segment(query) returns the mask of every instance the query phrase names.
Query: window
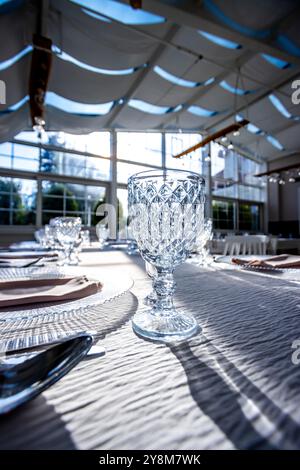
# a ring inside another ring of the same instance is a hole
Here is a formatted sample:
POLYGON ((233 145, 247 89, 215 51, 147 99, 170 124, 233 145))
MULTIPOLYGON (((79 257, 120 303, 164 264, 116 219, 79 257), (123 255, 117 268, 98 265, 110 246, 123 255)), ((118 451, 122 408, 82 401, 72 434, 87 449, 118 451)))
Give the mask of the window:
POLYGON ((212 203, 213 223, 214 229, 219 230, 231 230, 235 229, 236 224, 235 223, 235 218, 236 204, 231 201, 225 201, 213 200, 212 203))
POLYGON ((190 154, 181 158, 177 159, 173 158, 173 156, 178 154, 187 149, 195 145, 201 141, 201 134, 173 133, 166 133, 166 167, 172 169, 179 169, 183 170, 192 171, 202 174, 202 152, 200 148, 190 154))
POLYGON ((144 167, 146 166, 127 164, 122 162, 118 162, 117 167, 117 179, 118 183, 120 183, 127 184, 128 178, 132 175, 139 172, 152 170, 151 169, 151 167, 144 167))
MULTIPOLYGON (((82 135, 78 135, 70 134, 63 132, 46 132, 44 136, 42 141, 43 145, 49 145, 57 147, 60 147, 64 149, 73 150, 90 153, 97 155, 106 157, 110 158, 110 132, 95 132, 88 134, 82 135)), ((18 138, 19 136, 15 137, 18 138)))
POLYGON ((108 180, 110 176, 110 160, 94 157, 50 150, 44 148, 41 152, 41 171, 43 172, 91 179, 108 180))
POLYGON ((237 186, 233 181, 229 180, 218 180, 214 179, 212 183, 212 192, 214 196, 228 197, 231 198, 237 198, 237 186))
POLYGON ((81 217, 84 225, 91 226, 95 226, 98 220, 96 213, 99 203, 104 202, 106 197, 106 191, 104 187, 81 185, 55 182, 51 181, 43 181, 42 186, 42 223, 47 224, 51 218, 61 216, 72 216, 81 217))
POLYGON ((39 148, 35 147, 31 147, 26 145, 16 144, 12 144, 11 164, 11 168, 14 169, 30 171, 35 172, 39 170, 39 148))
POLYGON ((13 141, 0 144, 0 198, 0 225, 36 225, 37 220, 47 224, 51 218, 57 216, 80 216, 86 226, 93 226, 98 222, 96 211, 100 201, 106 202, 117 179, 117 189, 119 228, 121 232, 127 219, 127 181, 132 174, 157 168, 162 168, 165 161, 165 168, 193 171, 208 177, 211 167, 212 210, 215 230, 254 231, 260 229, 262 210, 266 192, 265 183, 253 175, 265 170, 263 164, 249 159, 234 150, 229 150, 219 143, 213 143, 186 156, 176 160, 172 157, 200 142, 202 138, 199 133, 171 132, 140 132, 118 131, 116 135, 116 175, 111 173, 115 170, 115 165, 111 163, 111 132, 101 131, 83 135, 75 135, 62 132, 44 132, 41 137, 35 132, 25 131, 18 134, 13 141), (41 209, 41 213, 36 214, 37 207, 41 209), (41 188, 41 194, 37 195, 38 188, 41 188), (6 170, 10 171, 8 179, 6 170), (38 185, 37 180, 43 180, 38 185))
POLYGON ((36 221, 36 199, 37 185, 35 181, 22 179, 4 178, 0 178, 0 225, 35 225, 36 221))
POLYGON ((118 159, 126 160, 160 167, 162 164, 162 137, 161 133, 157 133, 151 132, 147 133, 139 132, 117 132, 117 149, 118 159))
POLYGON ((251 232, 256 232, 260 230, 260 206, 256 204, 252 204, 240 203, 239 206, 239 229, 251 232))

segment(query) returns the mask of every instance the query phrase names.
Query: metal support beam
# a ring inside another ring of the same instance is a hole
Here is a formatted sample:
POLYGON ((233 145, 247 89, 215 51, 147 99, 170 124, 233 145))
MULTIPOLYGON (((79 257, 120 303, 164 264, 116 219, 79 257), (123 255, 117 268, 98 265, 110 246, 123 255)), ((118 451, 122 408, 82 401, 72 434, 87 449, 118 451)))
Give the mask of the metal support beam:
POLYGON ((112 129, 110 136, 111 161, 110 168, 110 184, 108 202, 115 208, 115 212, 118 217, 117 191, 117 133, 113 130, 112 129))
POLYGON ((162 168, 165 169, 166 169, 166 137, 165 133, 163 133, 161 134, 162 140, 162 168))
POLYGON ((37 227, 41 227, 42 225, 42 180, 38 179, 37 184, 37 189, 36 208, 36 225, 37 227))
MULTIPOLYGON (((212 179, 211 164, 211 160, 204 162, 206 168, 205 174, 206 178, 206 197, 207 201, 206 208, 206 217, 212 220, 212 179)), ((209 143, 209 155, 211 156, 212 153, 211 148, 211 143, 209 143)))

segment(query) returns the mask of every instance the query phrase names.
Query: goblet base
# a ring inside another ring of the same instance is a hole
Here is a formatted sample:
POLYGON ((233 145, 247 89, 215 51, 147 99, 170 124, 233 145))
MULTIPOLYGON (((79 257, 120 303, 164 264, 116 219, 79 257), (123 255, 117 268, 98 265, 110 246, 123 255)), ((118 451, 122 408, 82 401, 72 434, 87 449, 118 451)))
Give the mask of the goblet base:
POLYGON ((153 340, 164 342, 182 341, 191 337, 200 332, 200 328, 193 315, 182 313, 180 311, 174 310, 170 312, 160 312, 153 309, 151 310, 142 310, 137 312, 132 319, 132 326, 134 331, 140 336, 153 340))

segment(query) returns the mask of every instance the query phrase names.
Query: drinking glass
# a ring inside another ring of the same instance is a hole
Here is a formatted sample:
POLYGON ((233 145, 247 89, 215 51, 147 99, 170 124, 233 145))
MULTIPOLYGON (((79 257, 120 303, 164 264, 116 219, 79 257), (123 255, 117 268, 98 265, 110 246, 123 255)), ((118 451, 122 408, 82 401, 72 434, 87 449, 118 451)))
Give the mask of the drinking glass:
POLYGON ((132 322, 134 331, 143 337, 165 341, 187 338, 195 334, 199 328, 197 323, 193 316, 176 310, 173 303, 173 296, 175 289, 175 282, 173 276, 174 268, 184 262, 194 245, 203 223, 204 203, 204 181, 202 177, 195 173, 177 170, 151 170, 131 176, 128 181, 128 191, 129 211, 132 233, 137 242, 140 253, 144 260, 155 266, 157 273, 153 280, 153 286, 157 299, 151 309, 139 310, 135 315, 132 322))
POLYGON ((196 264, 203 266, 210 264, 210 255, 209 250, 207 247, 209 241, 212 240, 213 234, 213 230, 212 221, 211 219, 207 219, 204 223, 201 231, 196 241, 197 249, 198 254, 197 254, 195 258, 196 264))
POLYGON ((91 246, 90 235, 90 231, 88 230, 82 230, 81 233, 81 237, 83 246, 87 247, 91 246))
POLYGON ((47 240, 45 230, 46 229, 42 228, 37 230, 36 230, 34 234, 37 241, 42 248, 47 248, 47 240))
POLYGON ((54 237, 57 242, 61 245, 64 253, 64 258, 61 259, 61 264, 73 264, 72 254, 74 247, 77 243, 80 235, 81 227, 81 218, 77 217, 57 217, 50 220, 50 224, 54 229, 54 237))
POLYGON ((100 243, 100 248, 103 248, 109 236, 109 230, 106 226, 101 224, 97 224, 96 229, 96 233, 100 243))

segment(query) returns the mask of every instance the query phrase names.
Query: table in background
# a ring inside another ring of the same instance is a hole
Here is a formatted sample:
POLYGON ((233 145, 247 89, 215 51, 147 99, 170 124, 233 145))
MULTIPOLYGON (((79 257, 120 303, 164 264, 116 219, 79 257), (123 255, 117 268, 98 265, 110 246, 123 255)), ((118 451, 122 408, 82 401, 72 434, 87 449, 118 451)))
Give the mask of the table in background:
POLYGON ((194 313, 204 332, 184 343, 168 345, 144 341, 133 333, 130 322, 139 302, 150 290, 150 282, 145 273, 143 263, 139 256, 130 257, 121 251, 83 254, 82 273, 88 267, 106 267, 108 273, 113 271, 117 277, 131 275, 135 282, 133 289, 112 302, 99 306, 98 312, 87 312, 84 321, 93 329, 103 323, 103 338, 99 341, 107 350, 106 356, 83 361, 65 377, 35 400, 0 421, 0 448, 5 449, 164 449, 300 448, 300 366, 292 363, 292 342, 300 338, 300 305, 299 282, 289 282, 278 276, 261 275, 216 265, 205 270, 187 263, 177 270, 178 291, 176 297, 177 305, 194 313), (97 324, 97 317, 103 321, 97 324))

